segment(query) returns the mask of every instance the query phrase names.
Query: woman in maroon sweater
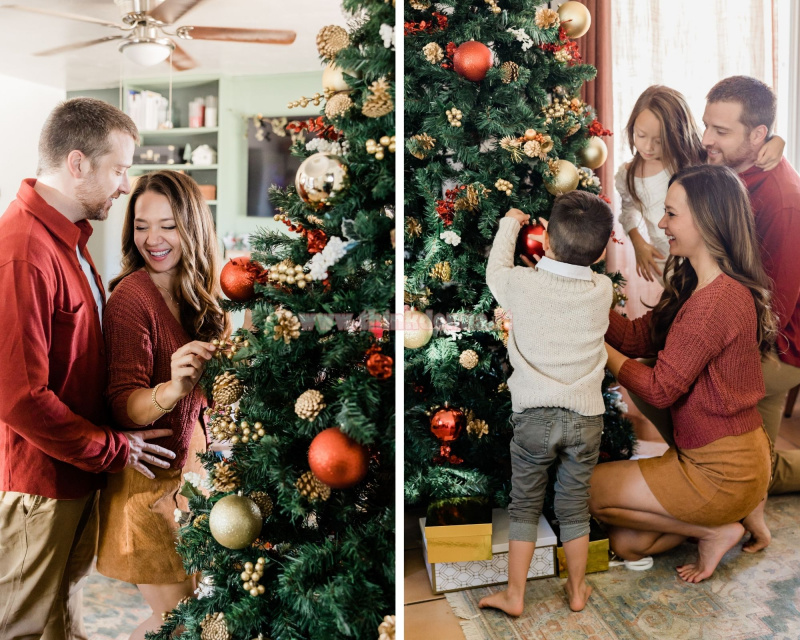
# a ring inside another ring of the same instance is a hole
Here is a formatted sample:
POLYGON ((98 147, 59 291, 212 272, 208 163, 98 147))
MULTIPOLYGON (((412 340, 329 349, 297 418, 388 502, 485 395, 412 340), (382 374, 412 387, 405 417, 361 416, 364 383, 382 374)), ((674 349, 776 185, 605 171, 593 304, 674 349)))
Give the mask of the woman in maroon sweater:
POLYGON ((206 401, 197 383, 215 348, 210 341, 228 333, 228 318, 219 305, 217 246, 213 220, 194 180, 174 171, 160 171, 140 177, 130 196, 123 228, 123 261, 121 274, 108 284, 112 293, 103 316, 109 373, 108 397, 117 429, 133 430, 152 424, 172 429, 172 435, 157 442, 177 455, 169 470, 156 469, 153 480, 128 471, 110 476, 107 489, 101 492, 100 510, 101 526, 97 566, 100 574, 136 584, 154 613, 130 637, 135 640, 161 627, 161 612, 171 610, 181 598, 192 595, 194 588, 174 547, 175 514, 183 470, 200 470, 195 454, 205 451, 206 437, 198 416, 206 401))
POLYGON ((623 559, 634 560, 671 549, 690 537, 698 538, 698 561, 678 568, 679 576, 690 583, 710 577, 723 555, 739 541, 745 532, 740 522, 765 498, 770 474, 770 444, 755 406, 765 394, 760 359, 770 349, 776 335, 775 320, 769 305, 769 285, 761 263, 747 192, 733 171, 725 167, 705 165, 687 168, 672 177, 665 204, 665 215, 659 224, 668 236, 671 251, 665 270, 669 274, 661 300, 648 314, 632 322, 611 311, 607 335, 608 366, 620 383, 656 407, 671 409, 676 446, 659 458, 614 462, 598 466, 592 476, 590 511, 609 526, 610 547, 623 559), (632 359, 658 354, 654 369, 632 359))

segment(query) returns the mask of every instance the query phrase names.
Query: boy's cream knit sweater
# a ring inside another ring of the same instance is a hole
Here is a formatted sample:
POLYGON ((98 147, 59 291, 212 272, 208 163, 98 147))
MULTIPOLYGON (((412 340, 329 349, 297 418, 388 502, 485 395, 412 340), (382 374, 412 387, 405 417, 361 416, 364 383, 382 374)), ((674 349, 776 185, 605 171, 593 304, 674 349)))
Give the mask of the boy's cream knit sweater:
POLYGON ((566 277, 541 268, 513 267, 515 246, 520 226, 514 218, 502 218, 493 244, 486 271, 487 284, 500 305, 512 315, 512 326, 508 342, 509 360, 515 370, 508 381, 514 412, 535 407, 562 407, 587 416, 604 414, 605 409, 601 388, 607 356, 604 345, 604 336, 609 324, 609 312, 613 297, 612 283, 607 276, 593 273, 588 267, 568 266, 580 277, 566 277))

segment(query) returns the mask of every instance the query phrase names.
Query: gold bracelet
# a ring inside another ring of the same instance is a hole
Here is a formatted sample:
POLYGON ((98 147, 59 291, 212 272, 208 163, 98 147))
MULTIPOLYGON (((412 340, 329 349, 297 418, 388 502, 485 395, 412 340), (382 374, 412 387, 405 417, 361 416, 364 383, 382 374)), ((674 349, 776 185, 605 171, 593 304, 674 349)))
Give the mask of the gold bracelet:
POLYGON ((156 399, 156 395, 158 390, 164 383, 158 383, 153 389, 151 395, 152 404, 163 414, 166 414, 172 411, 176 407, 174 406, 168 409, 161 406, 156 399))

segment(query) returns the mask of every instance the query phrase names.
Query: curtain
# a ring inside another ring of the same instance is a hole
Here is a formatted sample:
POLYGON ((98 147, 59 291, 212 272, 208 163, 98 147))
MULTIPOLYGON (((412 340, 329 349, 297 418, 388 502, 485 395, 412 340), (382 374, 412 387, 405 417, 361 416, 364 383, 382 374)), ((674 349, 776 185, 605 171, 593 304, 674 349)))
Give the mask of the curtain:
MULTIPOLYGON (((600 121, 613 131, 614 166, 607 168, 610 174, 632 157, 626 138, 624 129, 635 102, 644 89, 653 84, 668 85, 684 94, 701 129, 706 94, 717 81, 731 75, 750 75, 772 86, 774 70, 773 0, 612 0, 594 0, 596 4, 610 6, 610 34, 613 38, 612 55, 613 79, 613 122, 600 121)), ((611 244, 608 253, 609 270, 621 271, 628 281, 626 292, 629 298, 627 313, 632 318, 642 316, 646 309, 641 302, 655 303, 662 289, 636 275, 634 251, 618 224, 617 234, 625 244, 611 244)), ((604 180, 604 192, 612 196, 614 181, 604 180)), ((615 193, 613 198, 618 212, 619 198, 615 193)))

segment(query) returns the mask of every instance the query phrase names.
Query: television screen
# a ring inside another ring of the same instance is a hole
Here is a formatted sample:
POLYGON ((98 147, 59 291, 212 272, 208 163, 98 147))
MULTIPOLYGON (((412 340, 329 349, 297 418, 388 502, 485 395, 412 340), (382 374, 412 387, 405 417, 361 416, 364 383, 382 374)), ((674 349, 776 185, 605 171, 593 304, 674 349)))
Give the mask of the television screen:
POLYGON ((283 188, 293 185, 296 173, 303 159, 291 155, 290 150, 293 143, 298 137, 307 141, 316 136, 306 131, 296 133, 285 130, 286 125, 299 118, 254 116, 248 119, 247 139, 248 143, 247 216, 271 217, 276 213, 269 199, 269 188, 273 185, 283 188))

